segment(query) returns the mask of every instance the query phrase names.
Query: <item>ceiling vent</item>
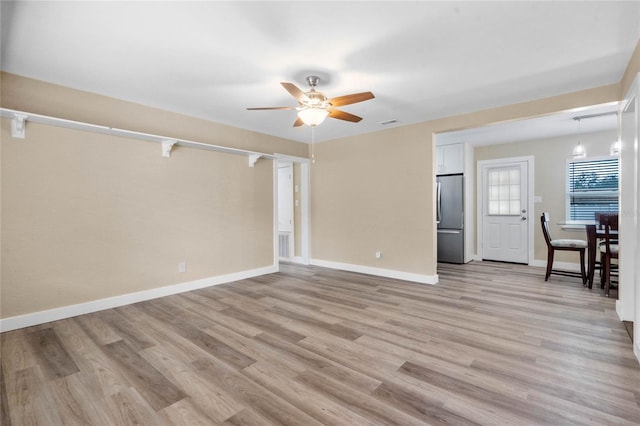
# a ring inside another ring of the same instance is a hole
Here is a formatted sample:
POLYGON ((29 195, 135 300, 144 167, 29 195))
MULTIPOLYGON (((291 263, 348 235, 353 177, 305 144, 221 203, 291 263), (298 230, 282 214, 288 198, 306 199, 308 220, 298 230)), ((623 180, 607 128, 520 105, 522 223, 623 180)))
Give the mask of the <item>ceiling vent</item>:
POLYGON ((391 124, 397 123, 397 119, 390 119, 392 120, 388 120, 380 122, 380 124, 385 126, 391 124))

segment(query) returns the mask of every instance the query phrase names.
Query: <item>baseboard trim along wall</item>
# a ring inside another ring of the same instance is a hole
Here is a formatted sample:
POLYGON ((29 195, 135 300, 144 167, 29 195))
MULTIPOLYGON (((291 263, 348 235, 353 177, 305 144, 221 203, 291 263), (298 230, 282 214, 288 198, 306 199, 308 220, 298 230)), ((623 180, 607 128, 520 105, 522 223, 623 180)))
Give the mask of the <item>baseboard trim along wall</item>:
POLYGON ((426 275, 373 267, 322 260, 318 259, 311 259, 310 262, 312 265, 341 270, 391 278, 414 282, 424 284, 438 284, 438 275, 426 275))
POLYGON ((36 325, 121 306, 194 290, 268 274, 278 272, 278 264, 265 267, 217 276, 171 285, 153 289, 121 295, 79 304, 66 306, 49 310, 36 312, 28 314, 0 319, 0 332, 4 332, 36 325))

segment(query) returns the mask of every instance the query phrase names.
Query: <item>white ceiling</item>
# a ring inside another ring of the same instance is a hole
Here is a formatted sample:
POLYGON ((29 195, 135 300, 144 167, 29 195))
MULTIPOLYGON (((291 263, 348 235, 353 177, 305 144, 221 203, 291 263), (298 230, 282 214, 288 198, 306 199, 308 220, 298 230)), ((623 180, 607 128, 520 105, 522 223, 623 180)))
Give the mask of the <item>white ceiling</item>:
POLYGON ((305 89, 305 76, 312 74, 321 76, 319 89, 330 97, 371 90, 377 98, 340 108, 365 118, 358 124, 329 119, 315 130, 315 141, 327 140, 590 88, 619 82, 640 35, 640 1, 605 1, 553 2, 531 1, 489 2, 415 2, 266 2, 4 2, 1 7, 2 41, 1 66, 4 71, 307 143, 311 138, 309 127, 292 128, 296 111, 247 111, 246 107, 293 106, 297 103, 278 83, 288 80, 305 89), (379 123, 393 118, 398 122, 385 127, 379 123))

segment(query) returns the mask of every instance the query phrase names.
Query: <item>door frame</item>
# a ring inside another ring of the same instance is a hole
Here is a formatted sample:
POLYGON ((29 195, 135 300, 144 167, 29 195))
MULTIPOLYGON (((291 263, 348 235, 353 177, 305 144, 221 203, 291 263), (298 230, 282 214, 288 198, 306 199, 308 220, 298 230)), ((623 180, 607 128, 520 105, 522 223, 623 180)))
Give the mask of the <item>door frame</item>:
POLYGON ((278 161, 278 231, 279 235, 278 242, 280 242, 280 216, 281 210, 280 201, 280 190, 281 190, 280 173, 280 169, 288 169, 290 176, 290 188, 291 194, 290 205, 290 209, 289 213, 291 218, 291 229, 287 237, 289 246, 289 257, 283 257, 279 256, 279 260, 291 260, 295 254, 296 225, 295 216, 295 204, 293 200, 295 196, 294 183, 294 163, 290 161, 278 161))
POLYGON ((621 141, 620 164, 620 225, 621 232, 619 240, 620 247, 618 297, 616 301, 616 312, 620 320, 634 321, 634 353, 640 362, 640 264, 636 261, 640 252, 640 225, 637 221, 637 217, 640 210, 640 196, 637 191, 640 187, 640 150, 638 146, 640 139, 640 73, 638 73, 624 97, 619 104, 619 117, 618 128, 621 141), (632 114, 623 112, 631 105, 634 110, 632 114), (631 134, 622 130, 632 129, 631 134), (631 126, 627 121, 631 117, 631 126))
MULTIPOLYGON (((301 207, 300 242, 300 256, 296 258, 295 254, 287 261, 308 265, 310 264, 310 160, 307 158, 294 156, 283 154, 275 153, 274 168, 274 196, 273 200, 274 208, 274 228, 273 232, 274 254, 274 265, 279 265, 279 240, 278 203, 278 165, 281 163, 298 163, 301 167, 301 179, 300 186, 301 196, 300 201, 301 207)), ((294 216, 295 214, 295 204, 294 206, 294 216)))
POLYGON ((531 266, 535 256, 534 235, 534 228, 536 220, 536 215, 534 209, 534 176, 535 156, 523 156, 521 157, 515 157, 480 160, 476 162, 476 184, 477 188, 476 207, 476 226, 477 244, 476 246, 479 258, 482 260, 484 247, 483 240, 483 221, 484 191, 482 175, 483 169, 486 166, 500 165, 517 162, 527 162, 527 174, 528 184, 526 205, 527 205, 528 222, 527 231, 528 246, 527 253, 527 264, 531 266))

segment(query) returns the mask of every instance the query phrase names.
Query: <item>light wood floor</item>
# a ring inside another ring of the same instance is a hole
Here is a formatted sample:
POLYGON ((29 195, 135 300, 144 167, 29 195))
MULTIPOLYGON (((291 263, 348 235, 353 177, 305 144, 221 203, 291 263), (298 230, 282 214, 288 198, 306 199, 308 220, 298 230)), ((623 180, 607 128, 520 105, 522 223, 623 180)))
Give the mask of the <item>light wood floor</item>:
POLYGON ((292 425, 441 424, 542 425, 602 424, 640 424, 640 367, 623 324, 616 319, 613 299, 605 298, 599 289, 587 290, 574 278, 553 277, 545 284, 541 268, 478 262, 463 266, 439 265, 440 285, 430 286, 314 267, 283 265, 280 273, 154 300, 2 334, 2 370, 1 375, 2 425, 58 424, 239 425, 285 424, 292 425))

